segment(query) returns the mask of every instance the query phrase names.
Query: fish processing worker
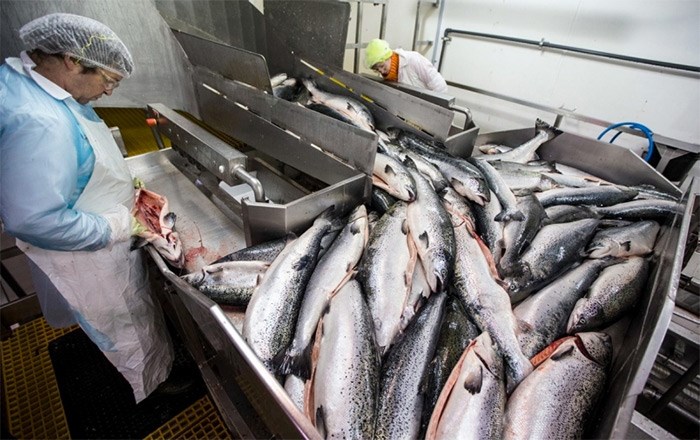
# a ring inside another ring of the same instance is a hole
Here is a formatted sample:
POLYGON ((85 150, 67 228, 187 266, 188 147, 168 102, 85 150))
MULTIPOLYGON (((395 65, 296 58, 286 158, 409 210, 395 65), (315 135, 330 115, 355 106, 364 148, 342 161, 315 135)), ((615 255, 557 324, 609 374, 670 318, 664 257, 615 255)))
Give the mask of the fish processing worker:
POLYGON ((59 13, 38 18, 21 27, 18 35, 28 49, 17 58, 7 58, 0 68, 0 217, 6 231, 17 239, 17 245, 30 258, 30 270, 45 318, 50 325, 61 328, 77 323, 131 385, 137 404, 167 378, 173 364, 173 347, 160 309, 151 294, 141 251, 130 251, 130 238, 139 225, 130 214, 135 195, 132 176, 108 128, 89 104, 104 95, 111 95, 123 79, 130 76, 134 67, 130 52, 115 33, 104 24, 83 16, 59 13))
POLYGON ((432 63, 419 53, 414 51, 407 51, 400 49, 391 49, 386 40, 374 39, 368 43, 365 53, 365 67, 379 72, 386 81, 395 81, 440 93, 448 93, 447 85, 445 80, 432 63))

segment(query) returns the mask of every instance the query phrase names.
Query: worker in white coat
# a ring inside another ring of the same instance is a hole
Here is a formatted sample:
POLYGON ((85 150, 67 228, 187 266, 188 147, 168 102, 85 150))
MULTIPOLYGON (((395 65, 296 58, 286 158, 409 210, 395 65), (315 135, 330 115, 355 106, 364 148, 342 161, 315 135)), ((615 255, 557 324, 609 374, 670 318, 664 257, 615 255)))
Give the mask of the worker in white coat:
POLYGON ((445 80, 432 63, 419 53, 414 51, 407 51, 400 49, 392 49, 385 40, 373 39, 368 43, 365 53, 365 67, 379 72, 386 81, 395 81, 440 93, 448 93, 447 85, 445 80))
POLYGON ((82 16, 58 13, 37 18, 22 27, 18 34, 29 50, 21 53, 19 58, 8 58, 0 67, 0 216, 6 232, 17 238, 17 244, 31 260, 31 272, 45 318, 53 327, 63 327, 77 323, 132 386, 137 404, 154 390, 168 377, 173 361, 173 348, 160 308, 152 297, 141 251, 130 251, 132 230, 138 226, 130 213, 134 200, 132 176, 108 128, 88 103, 109 94, 134 71, 132 57, 124 44, 111 29, 99 22, 82 16))

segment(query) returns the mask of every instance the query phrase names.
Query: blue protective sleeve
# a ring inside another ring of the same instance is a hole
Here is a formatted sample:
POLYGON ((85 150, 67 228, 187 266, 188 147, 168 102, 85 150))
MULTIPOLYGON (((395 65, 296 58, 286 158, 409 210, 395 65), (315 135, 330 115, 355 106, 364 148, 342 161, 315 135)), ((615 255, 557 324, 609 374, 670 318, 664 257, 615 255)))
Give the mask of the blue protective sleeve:
POLYGON ((72 208, 92 172, 93 155, 86 157, 85 146, 86 141, 82 136, 75 119, 67 108, 64 102, 51 97, 32 80, 5 64, 0 67, 0 216, 8 233, 24 241, 41 248, 55 250, 94 250, 104 247, 108 243, 111 232, 108 222, 102 216, 77 210, 72 208))

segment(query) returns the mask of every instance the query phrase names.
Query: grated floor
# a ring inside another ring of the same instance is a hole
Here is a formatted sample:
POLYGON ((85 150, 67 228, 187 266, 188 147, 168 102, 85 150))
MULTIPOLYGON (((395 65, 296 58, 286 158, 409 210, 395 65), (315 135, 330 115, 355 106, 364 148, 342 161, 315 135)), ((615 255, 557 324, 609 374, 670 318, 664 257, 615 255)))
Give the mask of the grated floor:
MULTIPOLYGON (((49 326, 42 317, 16 328, 11 337, 0 343, 3 391, 2 403, 7 413, 7 422, 6 431, 14 437, 21 439, 71 439, 70 434, 48 350, 48 344, 53 340, 75 329, 75 327, 56 330, 49 326)), ((148 440, 163 439, 190 439, 195 438, 218 439, 232 439, 231 435, 209 397, 205 396, 147 436, 148 440)))

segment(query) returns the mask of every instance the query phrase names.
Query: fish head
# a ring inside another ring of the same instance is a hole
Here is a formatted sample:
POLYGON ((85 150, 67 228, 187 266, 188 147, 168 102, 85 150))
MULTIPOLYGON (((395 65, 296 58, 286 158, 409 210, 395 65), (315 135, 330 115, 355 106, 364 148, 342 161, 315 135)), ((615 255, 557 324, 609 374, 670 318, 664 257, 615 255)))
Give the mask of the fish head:
POLYGON ((195 272, 194 272, 181 276, 182 279, 194 287, 199 287, 205 279, 206 275, 205 270, 200 270, 195 272))
POLYGON ((607 333, 599 332, 583 332, 576 335, 579 341, 579 348, 586 357, 604 367, 607 367, 611 361, 613 352, 611 338, 607 333))
POLYGON ((163 215, 160 221, 161 230, 163 234, 165 234, 173 230, 175 226, 176 218, 177 218, 176 214, 172 212, 168 212, 167 214, 163 215))
POLYGON ((598 240, 591 242, 585 251, 589 258, 603 258, 611 254, 612 249, 611 248, 612 243, 607 240, 598 240))
POLYGON ((512 302, 521 300, 527 292, 532 280, 532 272, 530 266, 527 264, 522 263, 520 264, 516 264, 509 268, 509 275, 502 280, 510 297, 512 302))
POLYGON ((166 236, 158 235, 153 236, 149 242, 164 259, 174 267, 179 269, 184 266, 184 255, 181 242, 179 236, 176 232, 169 232, 166 236))
POLYGON ((570 316, 567 327, 567 333, 570 334, 588 330, 596 326, 598 323, 595 317, 599 316, 603 316, 603 309, 601 304, 597 302, 588 300, 587 298, 580 298, 577 302, 570 316))

